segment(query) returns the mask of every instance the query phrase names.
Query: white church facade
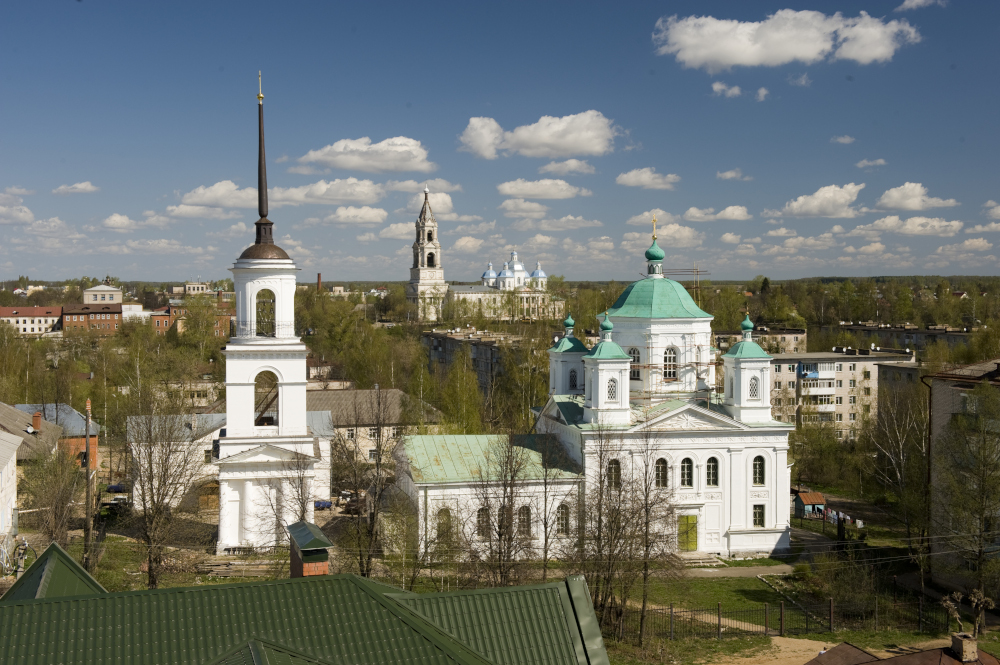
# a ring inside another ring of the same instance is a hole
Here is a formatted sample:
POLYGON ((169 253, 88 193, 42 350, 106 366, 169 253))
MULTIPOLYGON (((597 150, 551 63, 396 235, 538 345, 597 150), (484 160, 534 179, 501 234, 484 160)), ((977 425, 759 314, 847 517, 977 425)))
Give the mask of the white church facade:
MULTIPOLYGON (((677 521, 668 531, 672 548, 730 556, 753 555, 787 550, 790 545, 788 436, 793 426, 772 419, 769 397, 769 356, 749 337, 753 327, 748 318, 743 324, 744 338, 723 357, 725 393, 716 396, 710 316, 698 307, 682 285, 662 275, 663 252, 654 237, 646 253, 647 277, 630 285, 603 317, 600 341, 590 349, 573 334, 575 323, 570 316, 565 322, 565 335, 549 350, 550 370, 548 402, 537 410, 536 434, 553 436, 573 464, 558 477, 567 480, 564 496, 555 503, 540 498, 544 486, 538 479, 524 479, 522 506, 515 514, 527 518, 523 533, 537 533, 540 511, 550 511, 564 538, 572 538, 577 510, 572 507, 598 483, 640 472, 640 465, 653 464, 656 485, 669 497, 677 521)), ((439 469, 420 468, 423 460, 466 454, 484 445, 456 437, 414 437, 408 440, 407 460, 413 467, 401 475, 404 489, 419 506, 425 538, 429 536, 441 511, 468 524, 477 512, 469 478, 450 478, 439 469)))

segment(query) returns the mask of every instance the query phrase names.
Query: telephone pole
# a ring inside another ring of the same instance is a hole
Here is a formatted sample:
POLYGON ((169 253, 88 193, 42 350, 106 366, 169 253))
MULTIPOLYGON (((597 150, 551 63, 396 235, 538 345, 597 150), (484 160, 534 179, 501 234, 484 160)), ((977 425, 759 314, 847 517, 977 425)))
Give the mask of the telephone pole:
POLYGON ((91 469, 92 457, 90 429, 91 429, 91 402, 89 397, 86 402, 86 428, 85 432, 86 440, 85 460, 86 488, 84 534, 84 542, 83 565, 88 572, 93 572, 91 558, 93 522, 93 489, 92 485, 93 477, 91 469))

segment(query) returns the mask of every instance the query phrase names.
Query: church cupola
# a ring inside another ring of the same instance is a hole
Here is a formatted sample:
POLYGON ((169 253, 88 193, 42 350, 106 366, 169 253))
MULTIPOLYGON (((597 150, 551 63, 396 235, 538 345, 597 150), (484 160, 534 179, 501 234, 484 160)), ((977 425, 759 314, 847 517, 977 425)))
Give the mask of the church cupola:
POLYGON ((583 358, 585 372, 584 420, 591 423, 610 424, 630 424, 629 379, 629 366, 632 358, 612 339, 613 324, 606 312, 600 327, 601 339, 583 358))
POLYGON ((647 277, 663 278, 662 263, 665 257, 665 252, 657 245, 656 224, 655 214, 652 220, 653 228, 652 243, 645 253, 645 257, 647 261, 647 277))
POLYGON ((735 419, 749 423, 772 422, 770 391, 770 364, 771 358, 752 338, 754 325, 747 315, 741 325, 742 340, 736 344, 722 357, 724 366, 724 404, 735 419))
POLYGON ((564 336, 556 341, 555 345, 548 350, 550 361, 550 379, 549 394, 570 395, 578 395, 584 393, 584 370, 583 357, 589 351, 583 342, 573 335, 575 322, 570 314, 564 321, 564 336))

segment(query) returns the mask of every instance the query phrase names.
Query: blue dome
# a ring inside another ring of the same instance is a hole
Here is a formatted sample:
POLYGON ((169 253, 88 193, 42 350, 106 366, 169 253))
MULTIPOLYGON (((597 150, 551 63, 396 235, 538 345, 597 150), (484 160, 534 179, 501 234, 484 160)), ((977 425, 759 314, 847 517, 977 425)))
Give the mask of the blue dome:
POLYGON ((542 270, 540 266, 540 262, 536 264, 536 269, 531 273, 530 278, 547 278, 546 273, 542 270))
POLYGON ((495 272, 492 267, 492 263, 489 263, 487 271, 483 272, 482 279, 495 279, 497 276, 496 270, 495 272))
POLYGON ((499 273, 498 277, 507 277, 512 278, 514 277, 513 273, 508 268, 508 264, 505 262, 503 270, 499 273))

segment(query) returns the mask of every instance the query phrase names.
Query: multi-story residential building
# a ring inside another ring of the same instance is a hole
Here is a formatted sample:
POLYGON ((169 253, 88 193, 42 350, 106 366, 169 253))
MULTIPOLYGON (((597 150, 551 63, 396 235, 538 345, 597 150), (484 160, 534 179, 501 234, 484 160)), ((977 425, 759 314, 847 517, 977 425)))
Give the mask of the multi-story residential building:
MULTIPOLYGON (((183 334, 185 326, 188 309, 184 304, 176 304, 172 302, 170 304, 155 310, 148 316, 150 324, 157 335, 164 335, 172 327, 176 325, 177 334, 183 334)), ((232 315, 227 311, 216 313, 214 324, 214 336, 228 338, 230 333, 232 315)))
POLYGON ((113 304, 95 304, 86 303, 82 304, 70 304, 63 307, 62 312, 62 328, 64 335, 77 334, 88 332, 102 336, 110 336, 115 334, 122 322, 122 307, 121 303, 113 304))
POLYGON ((122 303, 122 289, 104 283, 90 288, 83 291, 83 304, 104 303, 122 303))
POLYGON ((863 421, 876 412, 880 368, 891 366, 908 370, 917 367, 914 355, 910 352, 895 350, 856 349, 836 347, 830 352, 775 354, 771 361, 771 400, 776 420, 794 423, 798 426, 804 423, 831 423, 840 439, 853 439, 863 421))
POLYGON ((502 371, 502 360, 505 347, 518 344, 522 338, 514 335, 485 331, 478 331, 470 327, 469 329, 439 330, 423 331, 422 342, 428 351, 429 370, 433 372, 436 364, 440 372, 445 372, 460 350, 468 345, 473 367, 476 371, 479 387, 484 393, 488 391, 493 381, 502 371))
POLYGON ((884 347, 921 350, 931 343, 942 341, 950 347, 967 343, 972 335, 978 328, 955 327, 944 325, 928 325, 923 329, 913 324, 883 324, 872 321, 854 323, 850 322, 842 322, 838 325, 824 326, 820 329, 824 332, 850 332, 858 335, 875 337, 879 340, 877 346, 884 347))
POLYGON ((15 327, 22 337, 38 337, 56 334, 61 330, 62 307, 0 307, 0 320, 4 321, 15 327))
MULTIPOLYGON (((807 351, 807 329, 769 327, 765 325, 757 325, 752 332, 752 339, 770 354, 781 353, 798 353, 807 351)), ((715 331, 713 335, 717 349, 724 353, 733 345, 742 340, 742 331, 715 331)))
POLYGON ((195 295, 203 295, 212 292, 211 285, 208 283, 196 282, 194 283, 188 282, 184 284, 184 295, 188 296, 195 295))

